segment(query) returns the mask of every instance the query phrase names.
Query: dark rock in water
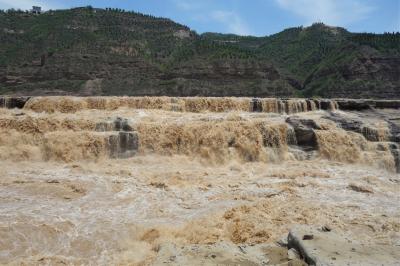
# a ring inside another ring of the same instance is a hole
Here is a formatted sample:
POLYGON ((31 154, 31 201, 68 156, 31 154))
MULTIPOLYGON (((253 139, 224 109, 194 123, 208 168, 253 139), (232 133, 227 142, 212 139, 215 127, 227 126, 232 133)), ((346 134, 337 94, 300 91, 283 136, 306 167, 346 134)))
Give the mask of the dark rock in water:
POLYGON ((394 109, 399 109, 400 107, 400 100, 370 100, 358 99, 360 100, 354 99, 340 99, 336 101, 338 105, 341 110, 356 111, 361 111, 373 108, 381 109, 385 108, 394 109))
POLYGON ((359 184, 358 184, 353 183, 349 185, 348 188, 356 192, 363 193, 373 193, 373 189, 369 187, 359 184))
POLYGON ((315 236, 311 234, 307 234, 303 236, 303 240, 312 240, 314 237, 315 236))
POLYGON ((318 110, 321 109, 321 104, 319 100, 314 100, 314 102, 316 106, 316 107, 318 110))
MULTIPOLYGON (((339 113, 331 113, 323 118, 328 119, 334 122, 340 127, 345 130, 355 132, 361 134, 369 141, 377 142, 378 141, 385 141, 400 142, 400 127, 396 124, 390 121, 390 119, 382 116, 374 110, 369 111, 371 117, 377 117, 381 116, 388 124, 389 126, 387 129, 383 128, 377 128, 367 122, 362 120, 361 118, 355 119, 339 113)), ((368 114, 365 111, 364 114, 368 114)))
POLYGON ((392 143, 389 147, 394 158, 396 168, 396 172, 399 173, 400 173, 400 148, 399 144, 395 143, 392 143))
POLYGON ((374 107, 377 108, 383 108, 396 109, 400 109, 400 100, 376 100, 378 101, 374 101, 374 107))
POLYGON ((335 105, 333 101, 331 100, 321 100, 320 103, 320 109, 325 110, 335 110, 335 105))
POLYGON ((137 153, 138 149, 138 136, 136 132, 118 132, 118 134, 116 135, 111 135, 108 140, 109 149, 110 153, 110 157, 115 158, 127 158, 131 157, 137 153))
POLYGON ((356 133, 361 133, 361 129, 363 124, 363 122, 359 120, 351 119, 347 117, 345 117, 338 113, 332 113, 328 116, 323 117, 334 122, 339 125, 339 127, 343 128, 344 130, 358 132, 356 133))
POLYGON ((307 147, 311 150, 315 150, 318 147, 316 135, 314 131, 314 129, 321 129, 317 123, 314 120, 310 119, 301 119, 297 117, 290 117, 285 121, 288 123, 293 127, 298 145, 300 146, 307 147))
POLYGON ((134 130, 132 128, 128 123, 128 121, 129 120, 118 117, 117 117, 115 121, 114 122, 114 127, 116 131, 130 131, 134 130))
POLYGON ((133 129, 129 124, 128 120, 124 118, 117 117, 115 120, 111 121, 101 122, 96 124, 96 126, 95 130, 98 131, 102 132, 111 131, 133 131, 133 129))
POLYGON ((23 96, 17 97, 1 96, 0 99, 0 108, 5 108, 12 109, 16 108, 21 109, 25 106, 26 102, 32 97, 23 96))
POLYGON ((389 137, 392 142, 400 143, 400 127, 399 125, 392 122, 393 121, 388 121, 390 131, 390 135, 389 137))
POLYGON ((262 106, 262 102, 257 98, 253 98, 251 102, 251 111, 254 112, 262 112, 263 110, 262 106))
POLYGON ((332 231, 331 227, 326 225, 325 225, 321 227, 321 231, 324 232, 328 232, 332 231))
POLYGON ((360 119, 355 119, 344 116, 338 113, 333 113, 328 116, 323 117, 336 123, 340 127, 345 130, 355 132, 361 134, 369 141, 377 142, 378 141, 388 141, 390 137, 390 132, 387 132, 384 134, 379 130, 366 124, 360 119))
POLYGON ((307 99, 306 101, 307 107, 307 111, 314 111, 319 109, 320 107, 315 100, 311 99, 307 99))
POLYGON ((363 100, 349 100, 346 99, 342 100, 337 100, 338 105, 341 110, 349 110, 360 111, 368 109, 372 108, 371 107, 368 103, 363 100))
POLYGON ((108 148, 110 152, 110 158, 128 158, 133 156, 137 153, 138 149, 138 135, 129 124, 127 119, 118 117, 111 121, 100 122, 96 124, 96 131, 105 132, 112 131, 116 131, 114 135, 110 135, 108 139, 108 148))

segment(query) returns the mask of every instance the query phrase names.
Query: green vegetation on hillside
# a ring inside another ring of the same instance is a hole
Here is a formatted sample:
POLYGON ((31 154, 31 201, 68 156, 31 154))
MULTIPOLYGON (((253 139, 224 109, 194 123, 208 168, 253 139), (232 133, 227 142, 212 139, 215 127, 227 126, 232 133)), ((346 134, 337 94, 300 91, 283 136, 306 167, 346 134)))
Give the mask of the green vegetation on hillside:
POLYGON ((400 97, 400 33, 375 34, 367 33, 351 33, 342 28, 330 27, 318 22, 309 27, 290 28, 268 37, 241 36, 230 34, 206 33, 200 35, 185 26, 163 18, 111 8, 103 9, 86 7, 67 10, 49 11, 39 15, 16 10, 0 11, 0 93, 41 94, 164 95, 303 96, 348 97, 400 97))

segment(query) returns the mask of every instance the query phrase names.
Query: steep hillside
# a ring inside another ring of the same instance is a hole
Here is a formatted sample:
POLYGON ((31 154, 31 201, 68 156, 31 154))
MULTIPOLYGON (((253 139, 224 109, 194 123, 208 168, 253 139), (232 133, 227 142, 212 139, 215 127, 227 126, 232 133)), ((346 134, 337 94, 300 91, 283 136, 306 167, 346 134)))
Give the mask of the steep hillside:
POLYGON ((268 37, 249 37, 212 33, 199 35, 187 27, 167 19, 114 9, 96 9, 88 7, 68 10, 51 11, 38 15, 15 11, 0 12, 0 94, 26 94, 33 95, 56 94, 95 95, 160 95, 183 96, 199 95, 216 96, 301 96, 350 97, 400 97, 400 34, 373 35, 348 33, 345 29, 316 24, 306 28, 292 28, 268 37))
POLYGON ((262 47, 264 53, 284 69, 288 70, 302 84, 303 94, 307 96, 317 95, 327 97, 381 97, 388 98, 400 96, 400 34, 363 34, 351 33, 342 28, 331 27, 318 23, 306 28, 292 28, 270 37, 269 41, 262 47))

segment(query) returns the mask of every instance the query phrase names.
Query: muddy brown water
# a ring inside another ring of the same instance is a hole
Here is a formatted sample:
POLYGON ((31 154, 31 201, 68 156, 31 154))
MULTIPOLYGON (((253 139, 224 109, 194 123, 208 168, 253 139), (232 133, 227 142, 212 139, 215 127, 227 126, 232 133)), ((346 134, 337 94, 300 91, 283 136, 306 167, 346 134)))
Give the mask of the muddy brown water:
MULTIPOLYGON (((150 265, 157 261, 162 247, 167 244, 186 245, 214 245, 222 242, 236 245, 274 243, 286 234, 293 224, 327 225, 364 243, 388 245, 400 245, 400 212, 398 207, 400 186, 400 176, 396 171, 395 160, 386 140, 376 142, 366 140, 362 134, 345 130, 325 117, 328 111, 314 109, 308 112, 279 113, 275 112, 248 112, 249 99, 230 99, 222 103, 207 99, 148 99, 142 102, 131 99, 122 104, 113 98, 98 100, 66 98, 45 98, 28 102, 23 110, 0 109, 0 264, 37 264, 150 265), (315 131, 317 147, 309 151, 294 144, 291 136, 293 129, 286 121, 291 114, 302 119, 316 120, 321 128, 315 131), (132 146, 134 152, 123 158, 110 158, 110 137, 119 134, 116 130, 134 132, 137 146, 132 146), (115 127, 115 120, 122 126, 115 127), (68 104, 58 105, 61 100, 68 104)), ((370 122, 385 133, 386 123, 378 118, 370 122)), ((273 103, 269 110, 277 110, 273 100, 269 99, 262 104, 273 103)), ((353 118, 360 114, 352 113, 348 117, 353 118)), ((331 108, 330 112, 344 112, 331 108)))

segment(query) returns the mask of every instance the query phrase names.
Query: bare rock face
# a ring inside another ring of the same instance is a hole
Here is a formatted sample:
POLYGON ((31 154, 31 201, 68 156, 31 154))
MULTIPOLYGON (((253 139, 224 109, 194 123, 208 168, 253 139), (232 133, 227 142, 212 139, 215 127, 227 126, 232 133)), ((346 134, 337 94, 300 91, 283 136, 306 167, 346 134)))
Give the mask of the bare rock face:
POLYGON ((381 100, 379 101, 374 101, 374 107, 377 108, 385 108, 400 109, 400 100, 381 100))
POLYGON ((302 146, 311 150, 317 149, 317 139, 315 134, 314 129, 321 129, 317 123, 314 120, 310 119, 301 119, 297 117, 293 116, 287 119, 286 122, 292 126, 294 130, 296 139, 297 145, 302 146))
POLYGON ((370 109, 371 107, 366 101, 360 100, 352 100, 345 99, 341 100, 337 100, 338 105, 341 110, 355 110, 359 111, 367 109, 370 109))
POLYGON ((288 249, 293 248, 298 251, 309 265, 372 265, 397 265, 400 260, 400 247, 396 246, 380 245, 364 245, 358 244, 356 239, 340 235, 332 231, 310 226, 297 226, 291 230, 288 236, 288 249))
POLYGON ((355 99, 338 99, 336 101, 338 105, 341 110, 345 110, 360 111, 369 109, 374 108, 382 109, 384 108, 399 109, 400 107, 400 100, 375 100, 355 99))
MULTIPOLYGON (((363 119, 360 117, 354 118, 342 113, 332 113, 324 117, 336 123, 337 125, 345 130, 350 131, 356 132, 363 135, 368 141, 378 142, 381 141, 392 141, 396 142, 397 134, 395 125, 391 123, 389 117, 382 117, 384 122, 385 120, 388 124, 388 127, 377 127, 370 123, 369 124, 367 119, 363 119)), ((364 112, 367 118, 369 116, 373 116, 378 117, 382 115, 375 113, 373 109, 372 109, 367 112, 364 112)))
POLYGON ((247 266, 258 265, 282 265, 305 266, 306 264, 299 258, 295 256, 295 251, 288 252, 286 248, 268 244, 244 245, 235 245, 229 242, 217 242, 219 243, 204 245, 206 244, 198 244, 179 246, 169 243, 161 245, 156 259, 153 265, 243 265, 247 266))

